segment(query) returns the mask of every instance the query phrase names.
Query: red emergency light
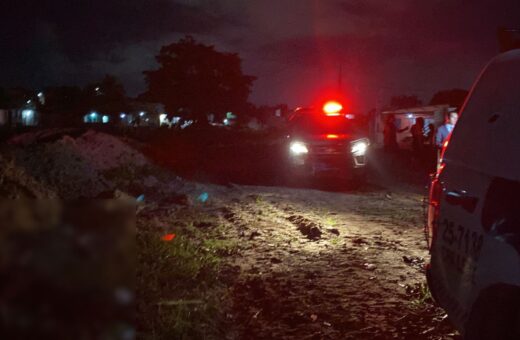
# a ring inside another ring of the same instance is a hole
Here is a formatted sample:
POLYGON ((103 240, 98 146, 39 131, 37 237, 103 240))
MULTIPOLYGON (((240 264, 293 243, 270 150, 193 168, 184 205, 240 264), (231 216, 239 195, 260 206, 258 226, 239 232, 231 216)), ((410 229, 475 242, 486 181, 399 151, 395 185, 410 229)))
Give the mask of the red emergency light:
POLYGON ((335 101, 329 101, 324 104, 323 109, 324 113, 328 116, 339 116, 342 114, 340 113, 343 108, 343 107, 339 102, 335 101))

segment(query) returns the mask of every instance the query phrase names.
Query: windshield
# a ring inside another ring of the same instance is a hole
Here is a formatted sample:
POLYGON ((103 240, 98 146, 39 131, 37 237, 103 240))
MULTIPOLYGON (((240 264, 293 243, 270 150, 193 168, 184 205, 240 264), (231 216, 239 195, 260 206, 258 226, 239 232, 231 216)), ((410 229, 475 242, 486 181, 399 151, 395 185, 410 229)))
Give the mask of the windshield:
POLYGON ((293 132, 298 133, 315 135, 328 134, 353 134, 359 132, 358 122, 353 119, 347 119, 344 115, 338 116, 329 116, 313 114, 303 114, 292 119, 292 128, 293 132))

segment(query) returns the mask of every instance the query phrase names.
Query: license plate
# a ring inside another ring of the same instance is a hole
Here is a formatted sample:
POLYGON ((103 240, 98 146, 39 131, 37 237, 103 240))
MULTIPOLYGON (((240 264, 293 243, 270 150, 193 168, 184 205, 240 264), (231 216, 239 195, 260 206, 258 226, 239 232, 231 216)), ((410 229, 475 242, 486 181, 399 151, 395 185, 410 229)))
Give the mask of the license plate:
POLYGON ((328 163, 320 162, 318 162, 313 164, 313 169, 315 173, 318 172, 324 172, 338 169, 338 167, 328 163))

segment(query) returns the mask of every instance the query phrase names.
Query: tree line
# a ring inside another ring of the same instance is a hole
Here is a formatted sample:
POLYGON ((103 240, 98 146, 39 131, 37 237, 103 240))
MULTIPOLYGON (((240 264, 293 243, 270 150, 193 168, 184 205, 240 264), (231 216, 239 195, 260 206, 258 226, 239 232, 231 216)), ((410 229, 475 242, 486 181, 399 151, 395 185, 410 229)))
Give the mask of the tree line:
MULTIPOLYGON (((266 107, 256 107, 248 101, 256 77, 244 74, 242 70, 242 61, 238 54, 217 51, 214 46, 210 46, 197 42, 192 36, 186 36, 178 41, 162 47, 156 57, 158 68, 151 70, 147 70, 143 72, 146 83, 146 91, 137 97, 138 101, 164 104, 165 112, 172 116, 179 116, 202 124, 207 123, 207 115, 212 114, 218 120, 224 118, 227 112, 239 113, 239 117, 243 115, 261 117, 266 107)), ((107 75, 98 82, 89 84, 85 87, 73 86, 48 87, 43 90, 44 100, 37 98, 35 92, 22 89, 0 89, 0 109, 20 107, 32 99, 41 115, 41 122, 45 125, 53 126, 62 125, 73 125, 81 122, 84 115, 91 111, 97 111, 114 119, 122 113, 129 111, 131 99, 126 95, 124 87, 118 79, 111 75, 107 75)), ((455 89, 437 92, 428 104, 445 104, 460 107, 467 94, 466 90, 455 89)), ((415 95, 393 96, 385 109, 395 109, 419 106, 424 103, 415 95)))

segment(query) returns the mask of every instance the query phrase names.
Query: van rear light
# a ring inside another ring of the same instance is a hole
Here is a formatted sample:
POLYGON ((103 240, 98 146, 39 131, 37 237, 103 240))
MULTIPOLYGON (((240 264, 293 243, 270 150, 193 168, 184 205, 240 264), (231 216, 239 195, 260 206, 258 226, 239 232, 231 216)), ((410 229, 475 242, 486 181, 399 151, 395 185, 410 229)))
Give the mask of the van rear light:
POLYGON ((426 236, 427 240, 428 248, 431 250, 436 234, 438 227, 438 221, 440 209, 440 204, 442 196, 442 185, 439 179, 439 175, 443 168, 441 165, 438 172, 433 180, 432 180, 429 193, 429 200, 427 216, 426 236))

